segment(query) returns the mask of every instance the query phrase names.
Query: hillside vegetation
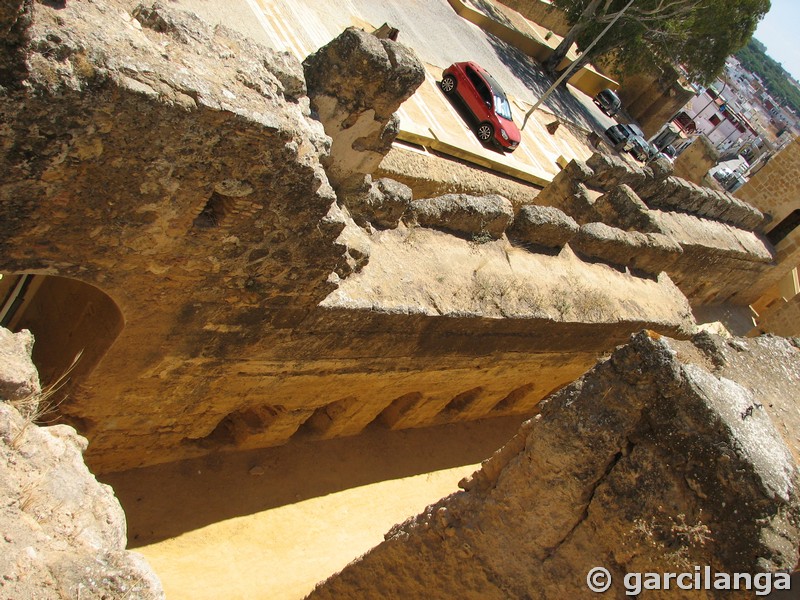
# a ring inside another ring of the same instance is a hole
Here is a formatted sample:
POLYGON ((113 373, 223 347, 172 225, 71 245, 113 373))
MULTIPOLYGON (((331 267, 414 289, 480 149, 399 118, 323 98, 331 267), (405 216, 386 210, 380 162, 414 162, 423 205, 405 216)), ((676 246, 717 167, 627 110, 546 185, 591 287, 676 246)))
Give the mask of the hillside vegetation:
POLYGON ((735 54, 736 58, 741 61, 744 67, 760 76, 769 92, 779 103, 784 104, 796 114, 800 114, 800 91, 791 81, 791 75, 783 68, 781 64, 768 55, 764 44, 753 38, 748 43, 745 47, 735 54))

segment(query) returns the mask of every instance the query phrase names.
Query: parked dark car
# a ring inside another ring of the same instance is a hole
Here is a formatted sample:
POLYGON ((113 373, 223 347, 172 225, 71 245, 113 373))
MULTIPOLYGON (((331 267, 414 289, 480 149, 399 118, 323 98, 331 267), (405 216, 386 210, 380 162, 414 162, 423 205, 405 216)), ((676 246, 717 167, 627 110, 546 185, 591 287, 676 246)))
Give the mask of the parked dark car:
POLYGON ((440 87, 447 96, 458 95, 474 118, 476 123, 476 135, 481 142, 493 143, 501 149, 510 152, 517 147, 521 139, 520 131, 514 123, 509 102, 503 89, 487 71, 473 62, 458 62, 444 70, 440 87))
POLYGON ((621 101, 618 95, 611 89, 604 89, 595 96, 593 100, 596 105, 600 108, 600 110, 610 117, 616 115, 619 111, 621 107, 621 101))
POLYGON ((634 124, 617 124, 606 129, 605 133, 616 149, 621 143, 626 141, 633 136, 639 136, 644 138, 644 134, 638 126, 634 124))
POLYGON ((661 149, 661 152, 669 158, 674 160, 677 156, 677 151, 674 146, 670 145, 668 145, 661 149))
POLYGON ((641 136, 634 135, 628 138, 625 142, 623 149, 628 152, 638 160, 642 162, 647 162, 658 154, 658 150, 648 142, 641 136))

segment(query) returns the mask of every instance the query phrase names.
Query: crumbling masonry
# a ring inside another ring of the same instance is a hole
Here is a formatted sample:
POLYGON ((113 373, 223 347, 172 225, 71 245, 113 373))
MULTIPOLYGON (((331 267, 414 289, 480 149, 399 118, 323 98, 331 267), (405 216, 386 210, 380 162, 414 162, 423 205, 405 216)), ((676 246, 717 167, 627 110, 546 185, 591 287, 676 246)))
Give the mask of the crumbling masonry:
POLYGON ((372 181, 369 173, 393 138, 394 110, 421 80, 421 66, 412 51, 352 28, 301 64, 289 56, 260 47, 223 27, 210 28, 195 17, 158 4, 128 13, 115 2, 73 1, 64 6, 17 1, 1 14, 3 37, 0 176, 0 268, 7 286, 23 275, 51 276, 17 326, 33 323, 55 336, 39 335, 42 372, 61 375, 83 348, 59 415, 91 440, 87 460, 95 470, 117 470, 227 449, 277 446, 296 436, 323 438, 357 434, 369 425, 396 429, 507 415, 527 415, 542 398, 573 380, 634 331, 647 328, 680 338, 690 335, 694 323, 689 304, 724 301, 744 275, 770 267, 771 248, 754 232, 760 213, 743 203, 685 184, 657 165, 636 170, 601 155, 569 167, 524 207, 499 196, 414 198, 411 189, 389 180, 372 181), (109 350, 92 354, 91 336, 101 334, 109 350))

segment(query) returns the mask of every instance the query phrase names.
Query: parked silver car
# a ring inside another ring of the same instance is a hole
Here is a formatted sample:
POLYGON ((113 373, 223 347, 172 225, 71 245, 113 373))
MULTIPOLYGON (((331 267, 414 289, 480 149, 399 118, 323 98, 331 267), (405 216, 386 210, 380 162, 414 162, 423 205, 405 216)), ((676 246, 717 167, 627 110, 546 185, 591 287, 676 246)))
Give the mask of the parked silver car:
POLYGON ((596 105, 607 115, 611 117, 617 114, 621 108, 621 101, 617 94, 612 89, 604 89, 595 96, 593 100, 596 105))

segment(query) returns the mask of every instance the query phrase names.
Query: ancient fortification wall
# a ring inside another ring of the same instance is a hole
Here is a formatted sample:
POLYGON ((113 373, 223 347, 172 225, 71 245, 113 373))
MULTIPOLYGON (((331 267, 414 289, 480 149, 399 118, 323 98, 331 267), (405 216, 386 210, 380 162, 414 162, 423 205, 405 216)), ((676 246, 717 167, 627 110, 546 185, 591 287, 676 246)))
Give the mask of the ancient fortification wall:
MULTIPOLYGON (((361 183, 337 201, 320 161, 328 163, 330 140, 310 114, 303 69, 295 60, 254 45, 222 27, 211 30, 193 17, 158 7, 129 15, 112 4, 74 2, 61 9, 35 4, 26 44, 12 47, 12 59, 24 67, 1 104, 4 120, 11 124, 2 153, 2 272, 58 275, 80 280, 100 289, 117 304, 125 326, 107 354, 60 407, 62 418, 77 425, 92 441, 87 458, 95 468, 110 470, 175 459, 216 449, 276 445, 296 435, 327 436, 354 434, 373 422, 396 428, 526 412, 544 395, 572 380, 631 331, 645 326, 684 336, 693 326, 687 303, 668 279, 636 277, 580 261, 568 250, 563 256, 511 248, 500 229, 487 231, 480 215, 454 235, 434 229, 444 213, 441 201, 412 201, 401 185, 372 180, 356 168, 361 183), (509 253, 514 253, 528 279, 509 271, 509 253), (561 273, 540 286, 543 273, 561 273), (396 274, 382 273, 382 264, 392 264, 396 274)), ((407 63, 386 58, 406 52, 352 31, 319 55, 369 57, 388 80, 407 63)), ((354 141, 346 151, 373 153, 377 145, 354 141)), ((386 132, 393 116, 381 113, 373 131, 386 132)), ((473 212, 472 200, 464 197, 454 204, 460 211, 473 212)))
POLYGON ((723 303, 736 297, 744 281, 752 281, 773 269, 773 251, 770 243, 756 232, 763 220, 762 212, 729 194, 703 187, 670 175, 671 167, 665 160, 656 161, 645 167, 633 167, 619 158, 596 153, 587 162, 573 161, 536 197, 536 202, 558 208, 574 219, 581 227, 571 245, 578 253, 611 264, 632 267, 650 273, 665 271, 686 295, 693 306, 723 303))
MULTIPOLYGON (((395 123, 394 109, 422 79, 420 61, 404 47, 351 28, 303 63, 259 46, 222 27, 210 28, 195 17, 156 5, 130 15, 114 2, 72 2, 61 8, 19 2, 3 19, 10 32, 1 63, 11 79, 0 107, 6 127, 0 163, 0 273, 61 276, 95 286, 122 330, 102 360, 79 362, 59 414, 92 441, 86 458, 95 469, 113 470, 193 456, 215 450, 280 445, 293 438, 354 435, 369 425, 404 428, 505 415, 528 414, 539 400, 573 380, 634 331, 647 328, 678 337, 687 337, 695 324, 685 294, 696 304, 723 301, 744 277, 768 268, 772 252, 753 231, 762 215, 747 204, 682 182, 657 165, 637 170, 602 155, 568 167, 535 201, 549 207, 515 204, 495 194, 413 198, 409 187, 387 179, 372 179, 369 170, 388 149, 395 123)), ((80 318, 96 314, 88 303, 80 318)), ((55 343, 40 334, 38 344, 55 343)))
POLYGON ((778 283, 780 279, 800 264, 800 140, 796 139, 776 155, 741 188, 736 192, 736 196, 762 210, 769 217, 763 228, 767 235, 775 240, 777 268, 755 281, 751 288, 744 293, 747 299, 752 303, 778 283))

